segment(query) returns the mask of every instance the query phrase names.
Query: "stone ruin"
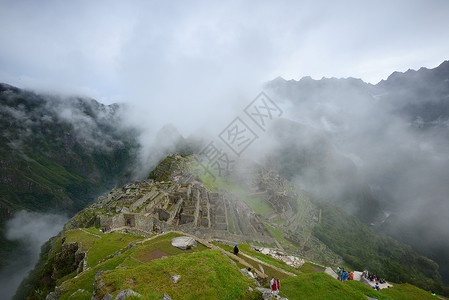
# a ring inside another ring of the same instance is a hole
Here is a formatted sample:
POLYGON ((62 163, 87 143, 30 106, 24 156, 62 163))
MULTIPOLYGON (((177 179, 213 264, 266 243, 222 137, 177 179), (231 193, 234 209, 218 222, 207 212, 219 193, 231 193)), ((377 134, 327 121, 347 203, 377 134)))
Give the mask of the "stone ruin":
POLYGON ((126 185, 120 189, 114 190, 105 196, 101 196, 94 205, 98 210, 96 214, 97 222, 101 227, 122 228, 128 228, 149 233, 171 230, 178 230, 209 238, 215 237, 228 238, 238 241, 245 241, 245 237, 250 237, 250 240, 272 243, 273 239, 267 229, 258 219, 252 210, 245 202, 234 195, 226 192, 216 193, 210 191, 201 183, 193 180, 182 183, 178 181, 160 182, 148 180, 126 185))

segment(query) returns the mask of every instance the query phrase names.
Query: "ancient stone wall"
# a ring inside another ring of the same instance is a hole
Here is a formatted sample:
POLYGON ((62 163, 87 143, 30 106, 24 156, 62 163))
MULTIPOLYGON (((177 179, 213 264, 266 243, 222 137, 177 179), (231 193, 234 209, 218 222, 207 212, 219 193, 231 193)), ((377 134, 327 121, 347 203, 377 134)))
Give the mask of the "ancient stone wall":
POLYGON ((138 230, 139 229, 149 232, 153 231, 153 223, 154 219, 153 216, 147 216, 140 214, 136 214, 135 217, 135 226, 138 230))

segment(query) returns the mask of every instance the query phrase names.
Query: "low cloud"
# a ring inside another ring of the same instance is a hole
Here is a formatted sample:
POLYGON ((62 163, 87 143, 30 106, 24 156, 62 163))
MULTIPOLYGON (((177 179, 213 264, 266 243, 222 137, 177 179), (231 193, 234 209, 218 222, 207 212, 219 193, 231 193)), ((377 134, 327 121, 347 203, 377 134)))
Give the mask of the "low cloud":
POLYGON ((66 216, 55 214, 46 214, 24 211, 20 211, 15 214, 13 218, 7 221, 6 226, 6 236, 8 240, 18 242, 20 246, 19 248, 8 261, 6 265, 0 272, 0 287, 3 299, 10 299, 15 293, 18 286, 28 273, 34 266, 38 259, 41 247, 50 237, 54 236, 61 230, 68 219, 66 216))

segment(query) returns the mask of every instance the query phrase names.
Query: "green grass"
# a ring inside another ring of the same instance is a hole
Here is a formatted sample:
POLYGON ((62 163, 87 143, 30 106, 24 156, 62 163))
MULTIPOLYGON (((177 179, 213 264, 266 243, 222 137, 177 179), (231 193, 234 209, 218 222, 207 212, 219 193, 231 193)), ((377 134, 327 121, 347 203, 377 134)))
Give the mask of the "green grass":
POLYGON ((187 250, 182 250, 172 246, 170 242, 174 238, 182 235, 175 233, 168 233, 168 234, 161 236, 149 241, 138 247, 132 250, 132 256, 139 261, 145 262, 151 259, 151 253, 156 250, 164 253, 164 256, 168 256, 177 255, 185 253, 191 253, 205 250, 208 248, 201 243, 197 243, 197 247, 187 250))
POLYGON ((367 299, 367 296, 380 300, 401 299, 419 300, 422 299, 436 299, 436 297, 432 296, 427 292, 412 285, 406 284, 395 285, 394 287, 384 289, 377 291, 358 281, 349 281, 341 282, 334 279, 330 276, 324 273, 309 273, 307 274, 301 274, 297 276, 281 280, 281 295, 291 300, 298 299, 367 299))
POLYGON ((99 238, 91 234, 89 234, 85 232, 80 229, 74 229, 76 230, 71 230, 67 231, 64 235, 66 238, 65 242, 66 244, 74 242, 81 242, 82 246, 82 250, 85 251, 91 248, 92 246, 99 238))
POLYGON ((65 299, 70 299, 70 295, 79 289, 83 289, 91 293, 93 292, 93 284, 95 281, 95 275, 97 271, 103 270, 103 271, 115 269, 118 266, 124 261, 127 256, 123 254, 104 262, 104 263, 100 264, 93 268, 78 275, 79 276, 63 283, 62 286, 66 292, 58 299, 64 300, 65 299))
MULTIPOLYGON (((130 248, 125 247, 124 253, 96 265, 91 269, 83 272, 75 278, 75 273, 68 274, 57 283, 63 287, 65 292, 59 299, 91 299, 95 274, 100 270, 106 271, 102 274, 105 284, 101 291, 100 296, 108 292, 115 296, 122 290, 129 288, 143 295, 143 299, 161 299, 165 292, 175 299, 257 299, 261 293, 248 291, 248 287, 254 287, 254 282, 242 275, 238 268, 244 267, 240 264, 235 265, 217 250, 211 250, 197 242, 197 249, 181 250, 170 245, 171 239, 181 235, 176 233, 169 233, 130 248), (168 279, 173 275, 182 275, 181 279, 175 284, 168 279), (158 254, 157 258, 152 256, 155 250, 158 254), (76 291, 80 289, 86 290, 82 293, 76 291)), ((316 273, 313 264, 307 262, 298 270, 252 249, 248 244, 239 244, 240 250, 253 257, 299 275, 291 277, 268 266, 262 265, 268 278, 275 277, 281 279, 281 295, 290 299, 366 299, 367 296, 381 300, 394 299, 435 299, 427 292, 409 284, 403 284, 387 289, 376 291, 357 281, 339 282, 323 272, 316 273)), ((118 233, 100 234, 103 238, 98 238, 81 230, 66 231, 66 241, 80 241, 91 245, 89 253, 98 253, 98 258, 113 253, 122 246, 127 246, 130 241, 142 240, 142 237, 118 233)), ((259 263, 250 258, 238 255, 255 269, 259 269, 259 263)), ((233 247, 225 244, 214 243, 223 249, 232 252, 233 247)), ((87 230, 93 233, 94 228, 87 230)))
POLYGON ((254 196, 243 196, 244 201, 258 214, 264 214, 264 213, 273 211, 273 208, 260 197, 254 196))
POLYGON ((278 219, 280 220, 275 220, 274 223, 276 223, 278 225, 282 225, 286 223, 286 219, 278 219))
POLYGON ((127 247, 129 243, 134 241, 141 240, 142 237, 129 234, 123 234, 115 232, 103 234, 101 239, 97 239, 90 249, 88 255, 88 268, 96 265, 102 260, 106 258, 106 257, 115 253, 121 249, 127 247))
POLYGON ((120 267, 134 267, 142 264, 144 262, 139 261, 133 257, 132 256, 128 256, 120 265, 120 267))
MULTIPOLYGON (((132 269, 145 264, 141 260, 151 263, 159 259, 151 260, 145 255, 151 255, 152 250, 157 250, 163 252, 168 256, 183 255, 188 255, 197 252, 203 251, 208 248, 200 243, 197 243, 197 247, 189 250, 181 250, 170 245, 171 239, 182 235, 175 233, 169 233, 155 238, 140 245, 128 249, 127 247, 130 241, 140 241, 142 237, 114 232, 105 234, 100 234, 103 238, 98 238, 81 230, 74 230, 66 232, 72 241, 80 241, 82 242, 92 238, 93 242, 89 250, 88 257, 88 265, 91 261, 93 268, 84 272, 73 278, 76 274, 72 273, 61 279, 58 283, 63 285, 66 291, 60 299, 73 299, 69 296, 79 289, 83 289, 91 293, 93 290, 94 278, 97 271, 102 270, 114 270, 118 266, 132 269), (114 253, 124 247, 123 253, 102 263, 98 263, 109 255, 114 253)), ((82 297, 86 294, 74 295, 77 297, 82 297)), ((96 232, 94 228, 87 231, 96 232)))
POLYGON ((353 289, 358 291, 369 297, 374 298, 380 300, 388 300, 393 298, 386 296, 382 293, 373 289, 360 281, 348 280, 343 283, 353 289))
POLYGON ((82 300, 91 299, 92 295, 92 294, 86 291, 80 291, 76 290, 71 296, 70 294, 70 300, 82 300))
POLYGON ((379 293, 397 300, 408 299, 412 300, 414 299, 418 300, 425 299, 435 299, 438 297, 433 296, 429 293, 417 287, 407 283, 403 284, 400 284, 388 289, 382 289, 379 293))
POLYGON ((313 264, 309 262, 305 262, 299 269, 302 273, 315 273, 317 272, 315 268, 317 268, 317 267, 323 270, 323 271, 325 270, 321 267, 313 264))
POLYGON ((323 273, 312 273, 308 274, 303 274, 293 277, 291 277, 281 281, 280 295, 286 297, 290 300, 299 299, 360 299, 367 300, 366 295, 362 292, 347 285, 343 282, 336 280, 327 274, 323 273))
POLYGON ((287 250, 293 250, 297 249, 297 246, 296 246, 289 241, 284 238, 283 235, 283 231, 279 229, 273 227, 266 223, 263 223, 272 235, 281 245, 281 246, 287 250))
POLYGON ((164 292, 174 299, 251 299, 254 295, 248 292, 248 287, 254 285, 249 279, 243 276, 239 270, 234 265, 230 263, 228 258, 224 256, 217 250, 207 250, 188 254, 183 254, 173 257, 151 261, 150 263, 141 265, 134 268, 126 269, 116 269, 104 275, 104 279, 105 285, 102 289, 102 293, 100 297, 107 292, 115 296, 121 290, 130 288, 139 293, 146 299, 162 299, 164 292), (181 275, 180 279, 177 283, 173 283, 169 277, 174 275, 181 275))

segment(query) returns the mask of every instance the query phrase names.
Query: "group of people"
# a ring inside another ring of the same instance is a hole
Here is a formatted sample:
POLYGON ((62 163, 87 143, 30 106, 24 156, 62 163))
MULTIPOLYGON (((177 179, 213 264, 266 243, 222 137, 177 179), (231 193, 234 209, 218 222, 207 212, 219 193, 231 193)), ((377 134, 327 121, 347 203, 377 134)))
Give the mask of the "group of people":
POLYGON ((382 278, 378 278, 375 274, 371 273, 367 272, 369 271, 364 271, 362 274, 362 276, 373 282, 374 280, 375 284, 373 287, 373 289, 378 290, 380 290, 379 282, 381 284, 386 283, 385 279, 382 278))
POLYGON ((385 279, 381 278, 379 278, 375 275, 371 273, 368 273, 366 278, 370 280, 370 281, 374 281, 378 282, 382 284, 382 283, 386 283, 385 279))
POLYGON ((337 272, 338 276, 338 280, 342 281, 349 280, 353 280, 354 275, 353 272, 349 272, 343 268, 342 267, 338 267, 337 272))
POLYGON ((111 225, 100 228, 100 231, 103 233, 110 232, 111 230, 111 226, 109 226, 111 225))

